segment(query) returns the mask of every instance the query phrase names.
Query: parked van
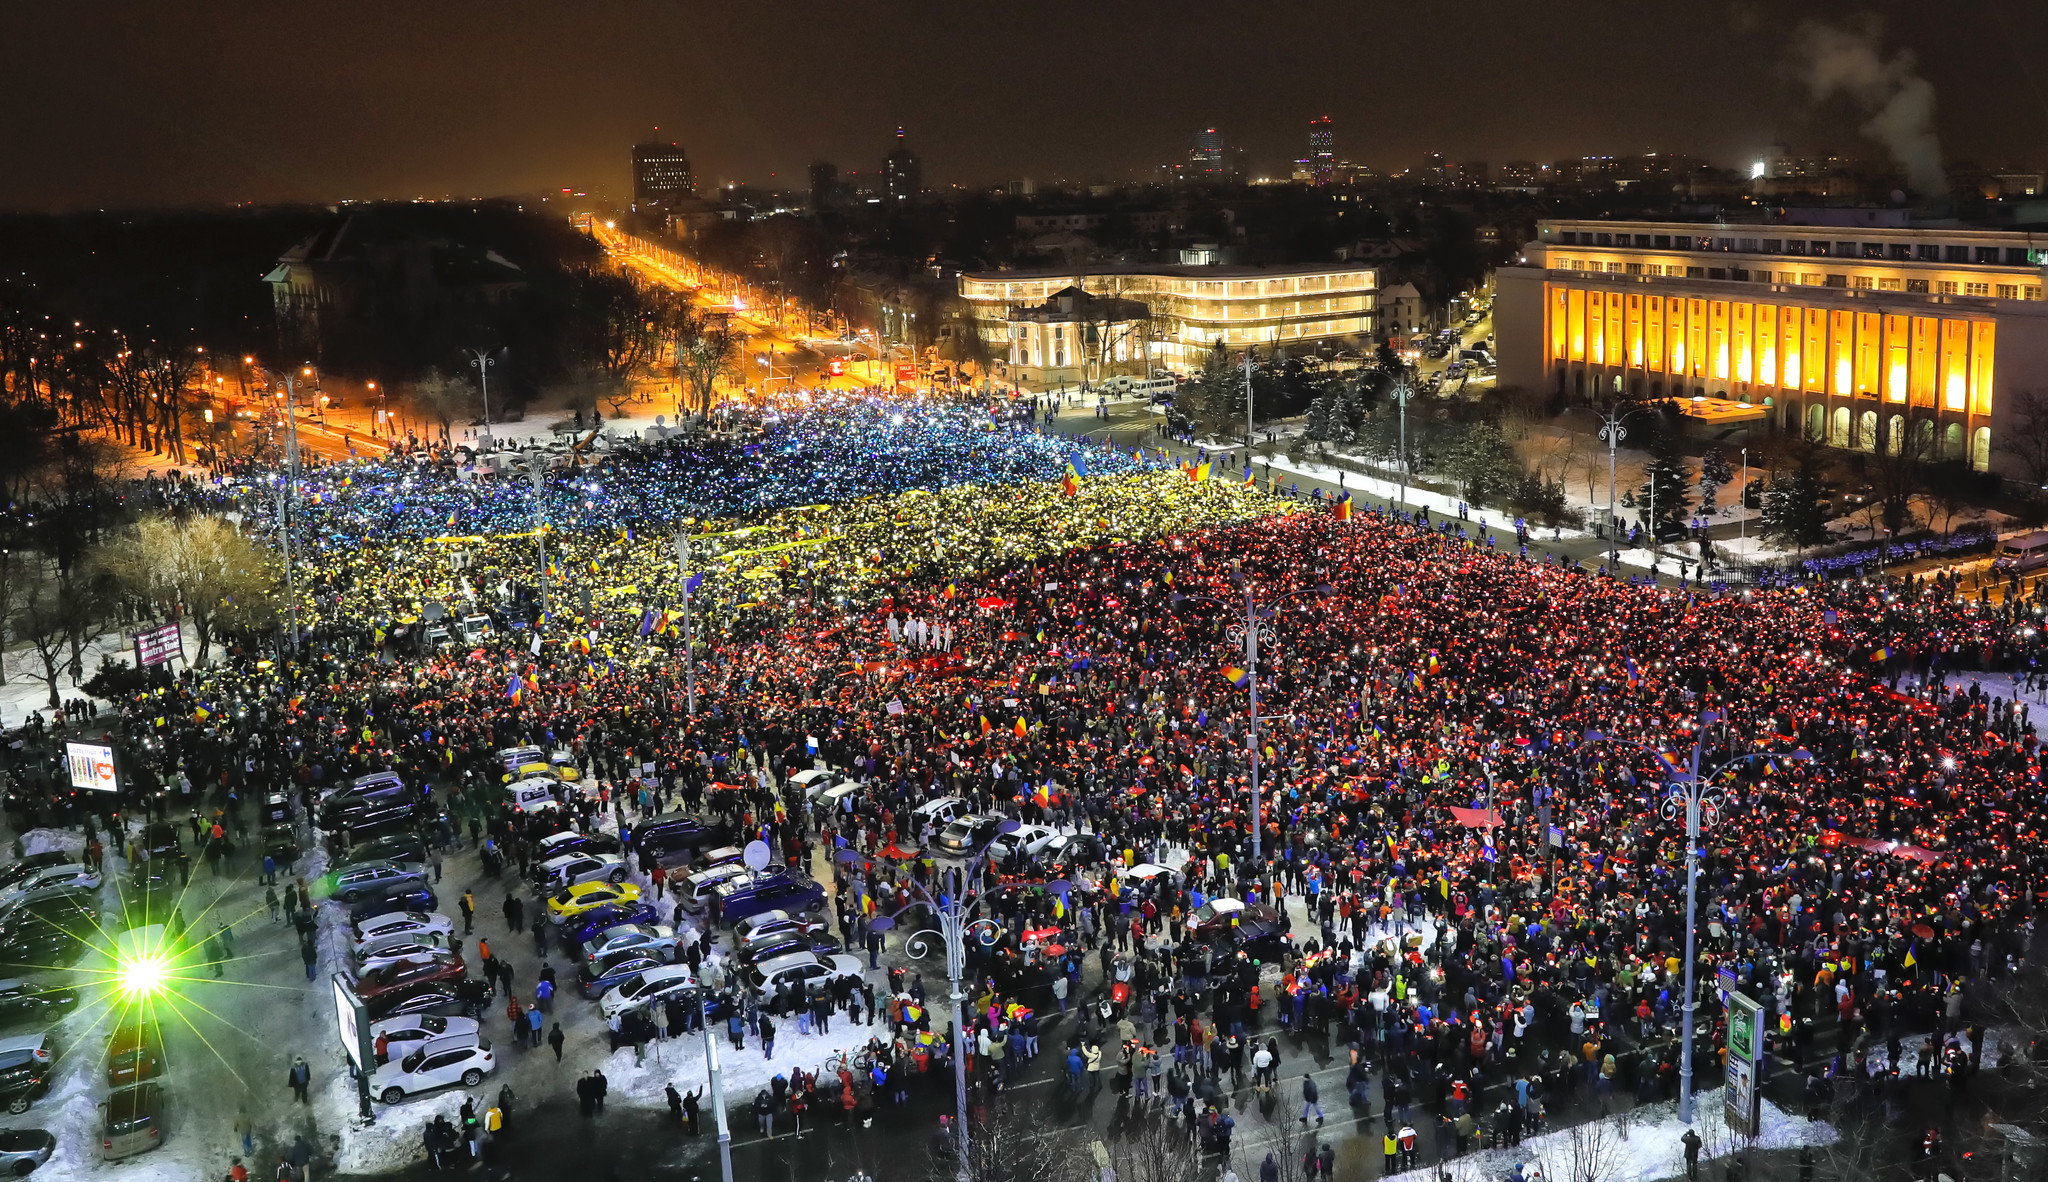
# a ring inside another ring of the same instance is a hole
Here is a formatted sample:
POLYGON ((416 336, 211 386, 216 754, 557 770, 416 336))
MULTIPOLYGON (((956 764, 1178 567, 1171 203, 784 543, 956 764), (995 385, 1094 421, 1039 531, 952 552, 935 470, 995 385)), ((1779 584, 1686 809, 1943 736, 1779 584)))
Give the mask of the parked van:
POLYGON ((2009 573, 2025 573, 2048 565, 2048 529, 2006 540, 2003 544, 2002 552, 1994 562, 1994 567, 1998 570, 2009 573))

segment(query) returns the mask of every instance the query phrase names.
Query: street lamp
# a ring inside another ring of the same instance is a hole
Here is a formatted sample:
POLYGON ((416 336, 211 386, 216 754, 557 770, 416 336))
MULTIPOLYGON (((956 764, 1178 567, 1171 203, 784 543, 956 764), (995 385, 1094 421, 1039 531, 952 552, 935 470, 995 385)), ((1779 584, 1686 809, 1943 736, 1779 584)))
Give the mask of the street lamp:
POLYGON ((676 543, 681 590, 680 595, 685 653, 686 693, 686 708, 688 717, 694 718, 696 702, 694 671, 694 648, 690 602, 692 579, 690 572, 690 546, 687 532, 680 525, 677 530, 676 543))
MULTIPOLYGON (((904 950, 915 960, 933 955, 935 939, 944 948, 952 1013, 958 1167, 958 1182, 968 1182, 970 1175, 966 1088, 967 1031, 964 986, 967 936, 981 936, 985 945, 992 945, 1003 926, 995 920, 977 914, 994 894, 979 888, 971 904, 964 897, 986 869, 989 849, 985 847, 981 853, 955 863, 938 865, 939 897, 935 899, 926 886, 914 882, 905 886, 910 902, 893 914, 878 916, 869 922, 872 931, 888 931, 895 927, 898 919, 920 905, 933 914, 938 927, 917 930, 905 938, 904 950)), ((840 864, 853 864, 864 856, 848 848, 837 853, 840 864)), ((1038 885, 1062 894, 1069 885, 1064 879, 1038 885)), ((1021 824, 1009 819, 998 828, 1001 833, 1015 832, 1021 824)))
MULTIPOLYGON (((1648 408, 1636 408, 1624 412, 1610 406, 1606 411, 1596 411, 1589 407, 1573 407, 1568 409, 1593 414, 1602 421, 1597 436, 1607 443, 1610 457, 1609 503, 1607 517, 1607 528, 1611 535, 1617 534, 1615 483, 1616 457, 1620 442, 1626 438, 1625 420, 1639 414, 1648 413, 1648 408)), ((1618 563, 1618 536, 1610 536, 1610 552, 1618 563)), ((1656 526, 1653 506, 1651 518, 1651 547, 1654 552, 1656 540, 1656 526)), ((1654 478, 1649 484, 1654 498, 1654 478)))
POLYGON ((284 475, 279 487, 278 506, 279 531, 287 588, 286 601, 288 654, 295 659, 297 652, 296 608, 297 604, 291 549, 291 510, 299 464, 299 448, 296 436, 295 391, 296 375, 287 369, 282 375, 285 387, 286 462, 284 475))
POLYGON ((1399 425, 1397 465, 1400 477, 1399 503, 1406 505, 1407 487, 1407 452, 1405 442, 1405 421, 1406 409, 1414 393, 1413 389, 1405 379, 1396 379, 1389 394, 1395 402, 1399 412, 1399 425))
POLYGON ((497 361, 495 351, 482 349, 470 349, 465 351, 473 355, 469 363, 479 370, 483 417, 483 432, 479 442, 480 448, 489 445, 491 421, 488 398, 488 371, 497 361))
MULTIPOLYGON (((1240 571, 1233 570, 1230 578, 1244 589, 1244 620, 1226 625, 1226 636, 1232 642, 1242 646, 1249 697, 1249 724, 1247 744, 1251 800, 1252 851, 1254 865, 1259 864, 1262 853, 1262 828, 1258 697, 1257 688, 1259 644, 1276 645, 1277 637, 1271 622, 1281 604, 1304 595, 1327 596, 1334 593, 1332 585, 1324 584, 1287 593, 1261 603, 1256 600, 1252 587, 1240 571)), ((1176 593, 1169 598, 1174 606, 1185 600, 1200 600, 1234 611, 1236 604, 1208 596, 1176 593)))
POLYGON ((1650 753, 1662 769, 1666 791, 1660 810, 1667 821, 1684 817, 1686 840, 1686 916, 1684 1005, 1682 1010, 1679 1120, 1690 1125, 1692 1118, 1693 1038, 1697 997, 1695 981, 1696 896, 1698 847, 1701 829, 1716 822, 1726 796, 1714 782, 1723 773, 1746 761, 1783 757, 1802 762, 1813 761, 1813 755, 1803 747, 1787 752, 1765 751, 1736 756, 1702 775, 1701 766, 1706 726, 1724 720, 1720 712, 1708 710, 1698 715, 1689 766, 1679 766, 1670 755, 1646 743, 1613 737, 1596 730, 1585 731, 1583 741, 1633 747, 1650 753))
POLYGON ((545 462, 546 454, 537 444, 527 449, 526 456, 528 475, 533 489, 536 536, 539 548, 542 624, 546 625, 551 615, 547 556, 545 537, 548 528, 543 497, 547 468, 545 462))

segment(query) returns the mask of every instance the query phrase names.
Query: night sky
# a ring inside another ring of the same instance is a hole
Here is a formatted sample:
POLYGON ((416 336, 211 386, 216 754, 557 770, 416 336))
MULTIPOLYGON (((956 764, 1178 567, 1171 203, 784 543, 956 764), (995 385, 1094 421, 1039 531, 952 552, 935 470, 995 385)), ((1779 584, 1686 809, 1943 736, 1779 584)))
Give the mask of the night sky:
POLYGON ((926 184, 977 183, 1015 177, 1122 180, 1184 154, 1189 132, 1211 123, 1248 148, 1256 171, 1283 171, 1302 150, 1309 116, 1334 116, 1339 157, 1395 170, 1437 149, 1453 160, 1549 159, 1594 152, 1681 151, 1739 165, 1772 140, 1883 156, 1856 131, 1904 80, 1930 82, 1941 149, 1948 159, 2041 167, 2048 145, 2048 5, 2017 0, 1961 0, 1943 5, 1796 0, 1647 4, 1634 0, 1470 0, 1456 5, 1033 0, 1029 3, 663 3, 652 0, 541 2, 222 0, 113 3, 11 4, 0 38, 0 97, 11 115, 0 176, 0 209, 533 193, 569 187, 624 196, 628 144, 654 135, 682 142, 704 181, 800 184, 811 159, 873 170, 900 122, 925 158, 926 184), (1811 98, 1796 28, 1806 18, 1858 30, 1880 19, 1864 100, 1811 98), (1917 74, 1895 64, 1903 47, 1917 54, 1917 74))

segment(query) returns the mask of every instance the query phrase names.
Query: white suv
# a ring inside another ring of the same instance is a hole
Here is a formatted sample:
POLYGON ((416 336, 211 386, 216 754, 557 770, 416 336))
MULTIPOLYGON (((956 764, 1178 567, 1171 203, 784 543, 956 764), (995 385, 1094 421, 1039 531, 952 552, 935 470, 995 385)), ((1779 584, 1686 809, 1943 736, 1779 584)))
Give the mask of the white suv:
POLYGON ((455 1084, 473 1088, 481 1083, 485 1075, 496 1068, 490 1041, 478 1033, 431 1038, 396 1062, 384 1064, 372 1073, 369 1091, 385 1103, 397 1103, 408 1095, 455 1084))

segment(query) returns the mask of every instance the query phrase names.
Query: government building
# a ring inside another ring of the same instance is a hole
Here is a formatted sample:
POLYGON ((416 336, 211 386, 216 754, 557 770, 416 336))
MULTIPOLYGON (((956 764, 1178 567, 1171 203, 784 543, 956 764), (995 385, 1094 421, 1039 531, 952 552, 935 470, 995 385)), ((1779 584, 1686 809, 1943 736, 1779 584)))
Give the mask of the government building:
POLYGON ((1555 392, 1599 406, 1620 398, 1713 398, 1748 405, 1778 430, 1798 431, 1834 447, 1901 454, 1909 445, 1928 459, 1966 460, 1978 470, 2012 471, 1997 446, 2018 392, 2048 388, 2048 303, 2043 297, 2048 232, 1912 225, 1900 210, 1812 210, 1811 219, 1747 223, 1543 221, 1517 264, 1499 268, 1494 312, 1500 385, 1555 392))
POLYGON ((1193 371, 1219 339, 1228 350, 1277 345, 1290 348, 1331 343, 1363 351, 1375 326, 1377 272, 1354 264, 1244 265, 1214 264, 1116 264, 1079 269, 1046 268, 961 273, 958 288, 991 357, 1011 381, 1040 385, 1094 381, 1113 374, 1141 374, 1155 370, 1193 371))

